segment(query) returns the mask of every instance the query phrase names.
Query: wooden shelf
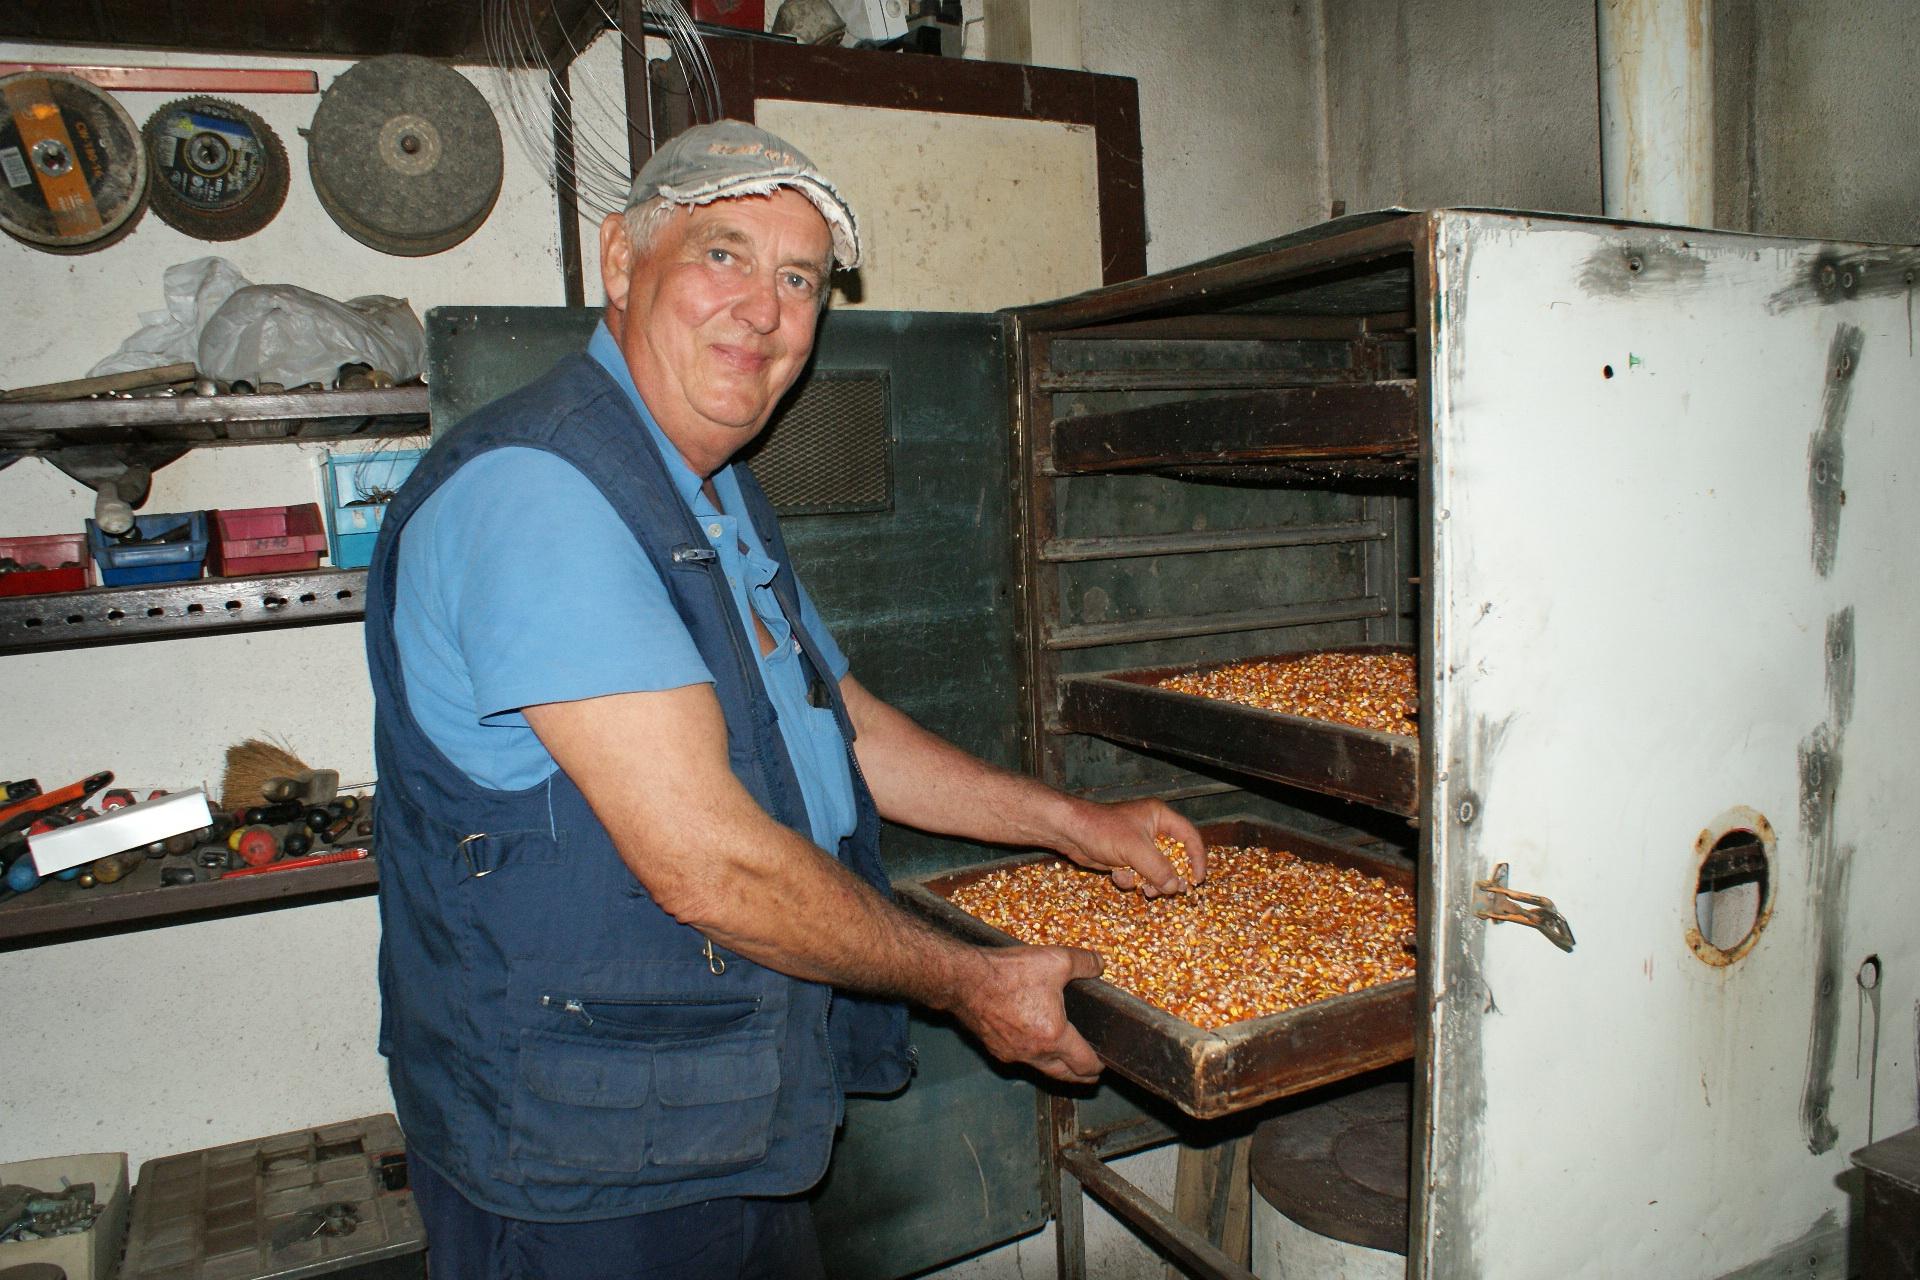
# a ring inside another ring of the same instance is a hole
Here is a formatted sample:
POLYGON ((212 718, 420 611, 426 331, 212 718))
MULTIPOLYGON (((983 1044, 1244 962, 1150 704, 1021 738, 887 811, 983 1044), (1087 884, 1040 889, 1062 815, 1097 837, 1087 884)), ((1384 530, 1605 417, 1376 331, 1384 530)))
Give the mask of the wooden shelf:
POLYGON ((356 620, 364 616, 365 569, 354 568, 104 588, 38 596, 0 597, 0 654, 211 634, 240 630, 356 620))
MULTIPOLYGON (((1157 682, 1170 675, 1195 673, 1220 663, 1190 667, 1167 667, 1063 678, 1060 682, 1059 730, 1094 735, 1341 798, 1409 817, 1419 813, 1418 738, 1270 711, 1159 688, 1157 682)), ((1375 653, 1405 651, 1395 646, 1344 646, 1332 652, 1375 653)))
MULTIPOLYGON (((1348 385, 1293 386, 1223 397, 1188 400, 1061 419, 1052 425, 1051 464, 1057 474, 1074 474, 1207 465, 1410 458, 1419 452, 1418 382, 1396 380, 1348 385)), ((1170 380, 1192 377, 1173 371, 1160 375, 1170 380)))
POLYGON ((125 928, 178 923, 239 908, 285 905, 326 897, 349 896, 371 891, 379 880, 375 857, 353 861, 169 887, 160 885, 161 866, 184 865, 180 858, 144 862, 119 881, 83 889, 75 882, 50 879, 30 891, 0 899, 0 950, 65 940, 70 936, 125 928))

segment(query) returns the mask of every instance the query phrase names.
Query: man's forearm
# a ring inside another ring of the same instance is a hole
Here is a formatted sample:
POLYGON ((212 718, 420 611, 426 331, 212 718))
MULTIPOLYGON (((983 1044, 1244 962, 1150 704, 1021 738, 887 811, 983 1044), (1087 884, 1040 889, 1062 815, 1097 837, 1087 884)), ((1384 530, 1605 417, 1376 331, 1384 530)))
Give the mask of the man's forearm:
POLYGON ((697 686, 527 707, 527 721, 589 802, 628 867, 663 911, 738 955, 798 978, 902 997, 952 1013, 997 1056, 1069 1080, 1090 1080, 1099 1070, 1098 1058, 1065 1018, 1060 989, 1071 979, 1098 976, 1101 961, 1090 952, 1058 947, 978 948, 938 932, 891 904, 831 857, 762 811, 728 766, 726 728, 710 687, 697 686))
POLYGON ((1156 799, 1103 805, 1065 795, 1034 779, 994 767, 935 735, 869 692, 849 675, 841 684, 857 729, 856 752, 882 816, 917 828, 988 843, 1049 848, 1083 866, 1112 872, 1117 886, 1153 894, 1183 892, 1187 875, 1167 861, 1155 844, 1155 836, 1170 836, 1189 849, 1193 882, 1205 877, 1204 845, 1193 825, 1156 799))
POLYGON ((1085 805, 1031 778, 993 766, 926 730, 887 703, 872 696, 850 678, 843 683, 858 731, 856 754, 883 817, 918 829, 991 843, 1037 845, 1065 853, 1075 808, 1085 805))

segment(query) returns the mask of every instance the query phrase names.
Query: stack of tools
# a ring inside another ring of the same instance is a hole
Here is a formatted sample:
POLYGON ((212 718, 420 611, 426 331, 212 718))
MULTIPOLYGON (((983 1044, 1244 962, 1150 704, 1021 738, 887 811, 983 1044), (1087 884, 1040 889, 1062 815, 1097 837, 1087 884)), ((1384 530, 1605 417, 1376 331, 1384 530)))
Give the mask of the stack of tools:
POLYGON ((41 1239, 56 1236, 86 1233, 105 1208, 95 1201, 95 1183, 84 1182, 53 1191, 16 1184, 0 1185, 0 1242, 41 1239))
POLYGON ((371 857, 372 798, 340 793, 337 771, 312 769, 283 748, 250 739, 230 749, 218 804, 204 808, 199 790, 172 793, 153 791, 143 801, 126 788, 112 788, 113 773, 102 772, 47 793, 34 778, 0 785, 0 900, 31 890, 48 878, 67 880, 82 888, 121 882, 150 861, 160 864, 143 882, 171 886, 353 861, 371 857), (130 827, 135 814, 157 814, 174 819, 130 847, 105 846, 115 851, 67 865, 46 856, 46 842, 33 839, 75 823, 97 822, 101 831, 130 827))
POLYGON ((348 861, 369 856, 367 842, 372 830, 371 805, 358 796, 340 794, 337 771, 311 768, 285 748, 251 738, 229 749, 220 806, 234 818, 223 861, 202 850, 202 866, 228 876, 247 875, 348 861))

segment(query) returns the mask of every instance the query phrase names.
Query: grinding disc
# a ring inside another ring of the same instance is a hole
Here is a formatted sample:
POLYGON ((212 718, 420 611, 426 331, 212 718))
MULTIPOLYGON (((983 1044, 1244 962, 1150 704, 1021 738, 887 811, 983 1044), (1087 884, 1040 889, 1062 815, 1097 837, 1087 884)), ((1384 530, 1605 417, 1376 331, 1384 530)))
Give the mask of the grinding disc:
POLYGON ((46 251, 76 253, 100 250, 129 232, 145 207, 148 170, 140 136, 130 116, 108 94, 82 79, 55 72, 30 72, 0 77, 0 230, 46 251))
POLYGON ((322 97, 309 134, 309 168, 315 191, 328 214, 353 238, 389 254, 413 256, 435 253, 460 243, 484 222, 500 190, 503 167, 501 135, 492 111, 478 90, 455 70, 413 55, 389 55, 360 62, 336 79, 322 97))
POLYGON ((278 213, 289 187, 288 163, 280 140, 258 115, 235 103, 212 97, 189 97, 164 105, 149 118, 142 131, 152 178, 150 197, 154 212, 165 222, 188 235, 211 241, 233 240, 258 232, 278 213))

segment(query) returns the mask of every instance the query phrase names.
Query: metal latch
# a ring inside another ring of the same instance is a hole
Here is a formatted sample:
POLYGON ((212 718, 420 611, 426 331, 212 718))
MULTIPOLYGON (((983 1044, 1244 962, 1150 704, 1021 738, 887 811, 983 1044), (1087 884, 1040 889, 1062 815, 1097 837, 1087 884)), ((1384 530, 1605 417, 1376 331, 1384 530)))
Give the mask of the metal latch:
POLYGON ((1572 930, 1550 898, 1508 888, 1509 863, 1497 863, 1491 878, 1476 882, 1475 915, 1486 920, 1520 923, 1535 928, 1562 951, 1571 952, 1576 944, 1572 930))

